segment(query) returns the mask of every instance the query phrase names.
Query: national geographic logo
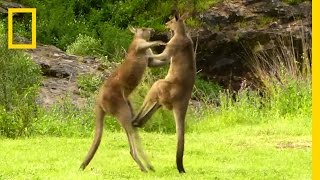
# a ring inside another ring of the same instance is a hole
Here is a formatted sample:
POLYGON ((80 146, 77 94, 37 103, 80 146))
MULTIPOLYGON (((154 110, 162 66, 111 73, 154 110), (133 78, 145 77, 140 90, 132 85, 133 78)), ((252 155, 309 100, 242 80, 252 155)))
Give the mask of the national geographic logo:
POLYGON ((11 49, 35 49, 36 47, 36 8, 8 8, 8 48, 11 49), (32 22, 32 39, 31 44, 13 44, 13 14, 15 13, 31 13, 32 15, 32 22))

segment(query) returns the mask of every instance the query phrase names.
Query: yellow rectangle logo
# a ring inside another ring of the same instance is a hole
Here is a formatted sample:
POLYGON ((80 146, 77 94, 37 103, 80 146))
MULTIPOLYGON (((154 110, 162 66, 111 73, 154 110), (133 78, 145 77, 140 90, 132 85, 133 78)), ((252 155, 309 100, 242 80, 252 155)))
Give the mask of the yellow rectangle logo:
POLYGON ((35 49, 36 47, 36 8, 8 8, 8 48, 11 49, 35 49), (13 44, 13 13, 31 13, 32 15, 32 35, 32 39, 31 44, 13 44))

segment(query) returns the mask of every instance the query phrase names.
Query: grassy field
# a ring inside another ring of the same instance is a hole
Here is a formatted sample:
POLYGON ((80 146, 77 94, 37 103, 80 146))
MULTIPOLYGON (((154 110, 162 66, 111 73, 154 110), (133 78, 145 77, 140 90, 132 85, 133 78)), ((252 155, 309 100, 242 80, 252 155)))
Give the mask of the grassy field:
POLYGON ((182 178, 187 179, 288 179, 311 179, 311 121, 301 121, 301 117, 285 118, 273 122, 256 125, 239 125, 212 132, 206 131, 198 133, 188 131, 186 135, 185 162, 186 174, 180 175, 175 168, 175 146, 176 142, 174 134, 146 133, 141 133, 145 151, 148 153, 157 172, 141 173, 129 154, 129 150, 125 134, 121 132, 105 132, 101 146, 92 162, 84 172, 78 170, 80 164, 91 144, 92 138, 42 137, 37 137, 13 140, 4 138, 0 142, 0 155, 1 159, 0 168, 0 179, 130 179, 178 179, 182 178))

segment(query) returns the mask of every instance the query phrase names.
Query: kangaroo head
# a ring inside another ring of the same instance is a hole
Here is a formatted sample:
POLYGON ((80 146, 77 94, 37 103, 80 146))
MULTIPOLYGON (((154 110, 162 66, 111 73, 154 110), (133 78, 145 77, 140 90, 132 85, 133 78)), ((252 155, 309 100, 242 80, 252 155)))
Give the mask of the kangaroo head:
POLYGON ((184 22, 187 17, 187 14, 185 14, 180 17, 179 14, 176 14, 173 18, 166 23, 166 27, 171 30, 178 33, 181 32, 179 33, 185 32, 185 24, 184 22))
POLYGON ((150 38, 154 33, 155 32, 154 29, 150 28, 135 28, 131 26, 129 26, 129 30, 133 33, 134 33, 136 38, 141 38, 145 40, 149 40, 150 38))

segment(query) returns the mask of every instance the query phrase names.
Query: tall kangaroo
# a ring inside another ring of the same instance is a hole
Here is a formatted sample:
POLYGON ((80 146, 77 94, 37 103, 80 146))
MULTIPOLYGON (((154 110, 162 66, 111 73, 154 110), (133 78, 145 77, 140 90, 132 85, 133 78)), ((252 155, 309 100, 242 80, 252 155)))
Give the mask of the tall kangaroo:
POLYGON ((141 109, 137 115, 133 120, 132 124, 136 127, 142 127, 151 117, 154 112, 162 106, 166 107, 168 109, 173 111, 176 126, 177 138, 177 142, 176 163, 178 171, 181 173, 185 172, 183 164, 184 143, 185 119, 187 108, 195 81, 196 71, 196 65, 192 39, 187 34, 185 24, 184 25, 185 16, 180 17, 177 15, 173 19, 166 23, 167 27, 175 33, 168 43, 164 51, 160 54, 149 56, 161 60, 167 60, 171 58, 170 68, 166 77, 155 82, 147 94, 141 109))
POLYGON ((96 119, 95 136, 91 147, 87 155, 79 168, 84 170, 93 157, 98 148, 101 141, 103 131, 104 117, 107 114, 115 117, 120 124, 124 129, 127 135, 129 143, 131 155, 142 171, 147 171, 139 158, 140 155, 149 170, 154 170, 143 151, 140 144, 137 128, 132 126, 133 110, 128 97, 137 86, 141 80, 147 66, 154 67, 161 66, 168 63, 167 62, 148 58, 148 56, 153 54, 150 48, 156 46, 165 45, 165 43, 158 41, 148 42, 154 30, 150 28, 140 28, 136 29, 130 26, 130 29, 135 35, 133 40, 128 50, 128 53, 124 61, 104 82, 100 90, 96 100, 95 111, 96 119))

